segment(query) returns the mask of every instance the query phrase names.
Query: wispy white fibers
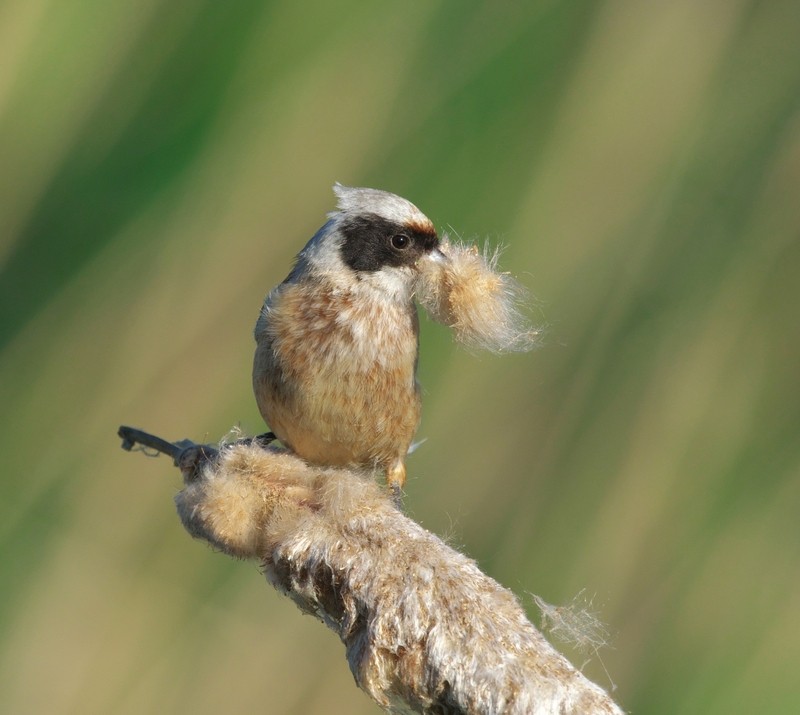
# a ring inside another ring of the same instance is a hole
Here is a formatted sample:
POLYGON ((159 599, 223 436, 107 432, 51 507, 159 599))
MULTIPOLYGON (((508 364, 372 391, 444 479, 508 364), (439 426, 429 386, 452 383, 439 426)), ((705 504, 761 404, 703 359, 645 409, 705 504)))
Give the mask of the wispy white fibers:
POLYGON ((440 247, 446 260, 425 262, 421 269, 416 298, 433 319, 452 328, 458 341, 469 349, 486 350, 497 353, 508 352, 522 352, 533 349, 541 332, 533 327, 522 311, 528 293, 510 274, 497 271, 499 249, 479 251, 476 246, 453 243, 445 236, 440 247))
MULTIPOLYGON (((383 710, 393 713, 482 713, 486 715, 551 715, 556 712, 587 715, 622 715, 622 711, 599 686, 589 681, 549 644, 527 618, 515 595, 479 570, 477 564, 404 515, 374 481, 360 472, 314 466, 286 451, 241 442, 211 453, 202 451, 203 461, 180 460, 186 485, 176 498, 179 515, 190 534, 233 556, 260 560, 269 581, 306 613, 313 614, 339 635, 356 682, 383 710)), ((298 661, 291 675, 312 680, 316 673, 298 661)))

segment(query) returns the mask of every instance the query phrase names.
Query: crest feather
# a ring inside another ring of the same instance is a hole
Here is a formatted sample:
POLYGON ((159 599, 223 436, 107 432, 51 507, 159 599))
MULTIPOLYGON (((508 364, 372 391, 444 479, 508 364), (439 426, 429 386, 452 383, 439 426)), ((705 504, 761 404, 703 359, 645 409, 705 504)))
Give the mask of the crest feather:
POLYGON ((413 204, 407 200, 390 192, 369 188, 345 186, 337 182, 332 188, 337 198, 337 205, 338 211, 328 214, 331 219, 342 213, 349 214, 375 214, 389 220, 402 224, 409 224, 426 227, 433 231, 432 222, 413 204))

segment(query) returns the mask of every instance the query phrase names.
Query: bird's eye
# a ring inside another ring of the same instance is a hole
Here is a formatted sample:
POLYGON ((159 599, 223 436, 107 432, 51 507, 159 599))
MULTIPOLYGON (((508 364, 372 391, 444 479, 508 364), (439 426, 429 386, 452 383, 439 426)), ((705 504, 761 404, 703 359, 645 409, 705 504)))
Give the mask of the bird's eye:
POLYGON ((397 234, 392 236, 391 241, 392 245, 395 249, 402 250, 406 249, 410 244, 410 238, 403 234, 397 234))

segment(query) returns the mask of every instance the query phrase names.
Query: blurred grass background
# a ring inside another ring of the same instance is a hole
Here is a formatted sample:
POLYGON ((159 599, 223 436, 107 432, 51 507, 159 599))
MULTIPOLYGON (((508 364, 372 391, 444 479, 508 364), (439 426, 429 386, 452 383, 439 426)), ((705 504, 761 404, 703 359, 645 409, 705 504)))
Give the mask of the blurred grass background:
MULTIPOLYGON (((170 501, 180 482, 169 462, 122 453, 114 432, 124 422, 173 438, 217 439, 237 423, 250 433, 263 429, 250 392, 251 329, 266 290, 286 275, 293 256, 333 208, 332 182, 388 188, 415 201, 438 225, 468 238, 505 242, 504 263, 537 298, 536 319, 549 327, 543 348, 532 354, 498 358, 463 354, 442 327, 423 323, 424 445, 411 459, 408 510, 430 529, 447 536, 517 594, 537 620, 530 592, 562 604, 584 588, 613 635, 613 648, 601 653, 623 708, 635 713, 788 713, 800 710, 796 671, 800 656, 800 331, 800 2, 725 0, 648 3, 626 0, 340 2, 5 0, 0 5, 0 396, 2 467, 0 510, 0 711, 11 713, 374 713, 378 710, 354 687, 337 638, 269 589, 253 564, 234 562, 187 538, 170 501)), ((607 688, 611 685, 596 657, 585 670, 607 688)))

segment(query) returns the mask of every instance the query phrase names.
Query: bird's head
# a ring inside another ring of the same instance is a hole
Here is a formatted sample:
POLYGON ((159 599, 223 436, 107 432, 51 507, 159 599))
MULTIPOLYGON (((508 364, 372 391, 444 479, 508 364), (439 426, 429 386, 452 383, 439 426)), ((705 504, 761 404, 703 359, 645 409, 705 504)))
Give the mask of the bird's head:
POLYGON ((409 300, 420 272, 426 262, 441 262, 446 260, 439 248, 440 242, 432 222, 412 203, 394 194, 376 189, 347 187, 337 183, 333 188, 338 200, 338 210, 329 214, 329 220, 314 236, 299 255, 293 277, 310 273, 325 277, 337 284, 358 284, 397 299, 409 300))

